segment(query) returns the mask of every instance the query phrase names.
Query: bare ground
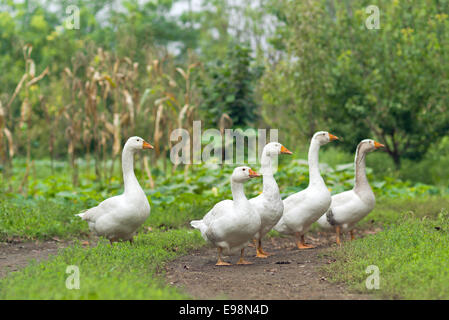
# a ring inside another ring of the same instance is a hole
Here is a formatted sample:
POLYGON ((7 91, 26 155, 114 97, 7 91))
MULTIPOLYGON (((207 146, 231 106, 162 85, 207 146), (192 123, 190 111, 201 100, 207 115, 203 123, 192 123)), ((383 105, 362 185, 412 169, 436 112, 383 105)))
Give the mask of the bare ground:
MULTIPOLYGON (((27 266, 31 260, 41 261, 47 259, 51 255, 57 254, 59 250, 72 245, 72 241, 63 241, 57 238, 52 238, 55 240, 39 241, 39 240, 23 242, 14 240, 7 242, 0 242, 0 278, 5 277, 8 273, 16 271, 27 266)), ((82 245, 89 245, 89 241, 83 241, 82 245)), ((96 241, 90 241, 94 243, 96 241)))
MULTIPOLYGON (((188 294, 198 299, 290 299, 374 299, 372 295, 351 293, 343 285, 328 282, 321 270, 322 266, 332 262, 326 252, 332 245, 334 250, 339 250, 334 244, 334 235, 319 233, 309 237, 307 242, 316 246, 314 249, 298 250, 294 244, 293 238, 269 238, 264 241, 264 251, 275 254, 265 259, 255 258, 255 247, 248 247, 245 251, 246 259, 255 264, 249 265, 215 266, 217 255, 216 249, 210 248, 204 248, 195 251, 188 255, 177 259, 167 265, 166 270, 166 278, 168 283, 178 287, 188 294)), ((236 263, 239 257, 227 257, 226 262, 236 263)))
POLYGON ((5 276, 10 272, 16 271, 28 265, 29 261, 33 259, 40 261, 44 259, 47 259, 50 254, 56 254, 59 248, 67 247, 67 244, 63 242, 53 241, 34 241, 32 242, 0 242, 0 278, 5 276))

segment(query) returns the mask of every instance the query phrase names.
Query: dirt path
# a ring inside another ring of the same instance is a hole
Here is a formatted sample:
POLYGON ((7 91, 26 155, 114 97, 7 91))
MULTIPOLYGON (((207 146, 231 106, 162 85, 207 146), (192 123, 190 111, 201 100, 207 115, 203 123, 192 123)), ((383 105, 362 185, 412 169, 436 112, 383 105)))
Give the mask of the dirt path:
MULTIPOLYGON (((209 248, 200 249, 187 256, 182 257, 170 263, 166 269, 166 278, 168 283, 179 287, 191 296, 200 299, 226 298, 231 299, 373 299, 370 295, 348 293, 344 286, 329 283, 320 271, 323 265, 330 262, 325 250, 332 244, 334 239, 324 233, 309 237, 308 242, 317 246, 315 249, 297 250, 291 238, 271 238, 264 241, 264 250, 275 254, 265 259, 254 258, 255 251, 254 247, 248 247, 246 251, 247 260, 252 261, 254 265, 236 265, 225 267, 216 267, 216 250, 209 248)), ((226 261, 233 263, 237 261, 239 257, 227 257, 226 261)))
POLYGON ((50 254, 56 254, 60 248, 67 247, 69 244, 65 242, 51 241, 35 241, 31 242, 14 242, 10 243, 6 242, 0 242, 0 278, 4 277, 10 272, 16 271, 27 266, 30 260, 34 259, 38 261, 45 259, 47 259, 50 254))
MULTIPOLYGON (((291 238, 278 238, 264 239, 264 250, 274 254, 266 259, 259 259, 254 257, 255 247, 248 247, 246 251, 246 257, 253 265, 221 267, 215 266, 216 260, 216 250, 205 247, 186 256, 178 258, 167 265, 166 270, 167 283, 181 288, 190 295, 199 299, 225 298, 230 299, 373 299, 371 295, 349 293, 343 285, 329 283, 320 270, 322 266, 331 262, 325 251, 333 244, 334 238, 326 234, 317 234, 308 237, 308 242, 318 247, 312 249, 299 251, 295 247, 291 238)), ((10 272, 16 271, 27 266, 31 259, 39 261, 46 259, 51 255, 57 253, 59 249, 69 246, 71 242, 45 241, 33 241, 35 242, 0 243, 0 278, 5 276, 10 272)), ((234 263, 239 259, 234 256, 224 260, 234 263)))

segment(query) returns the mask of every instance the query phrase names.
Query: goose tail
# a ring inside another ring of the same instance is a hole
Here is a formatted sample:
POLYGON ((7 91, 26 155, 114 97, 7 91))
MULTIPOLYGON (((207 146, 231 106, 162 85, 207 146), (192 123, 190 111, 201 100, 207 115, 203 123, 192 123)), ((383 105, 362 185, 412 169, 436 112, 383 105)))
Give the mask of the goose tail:
POLYGON ((323 229, 324 229, 328 230, 333 228, 332 222, 334 221, 333 218, 332 210, 330 208, 329 211, 324 214, 319 218, 317 222, 319 226, 323 229))
POLYGON ((198 229, 201 233, 202 237, 207 241, 208 241, 206 234, 206 232, 208 228, 204 222, 202 221, 204 220, 194 220, 190 222, 190 223, 193 228, 198 229))
POLYGON ((201 230, 202 227, 205 226, 203 220, 192 220, 190 223, 193 228, 201 230))
POLYGON ((77 216, 84 220, 84 216, 86 212, 82 212, 74 215, 77 216))

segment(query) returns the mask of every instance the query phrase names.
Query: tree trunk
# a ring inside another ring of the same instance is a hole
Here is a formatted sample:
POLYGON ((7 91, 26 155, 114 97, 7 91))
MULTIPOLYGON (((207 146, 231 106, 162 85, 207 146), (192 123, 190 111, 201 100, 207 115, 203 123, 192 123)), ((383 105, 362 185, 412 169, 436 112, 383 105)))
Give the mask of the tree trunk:
POLYGON ((397 151, 394 151, 389 153, 390 157, 393 159, 396 169, 400 169, 401 167, 401 160, 400 156, 397 151))

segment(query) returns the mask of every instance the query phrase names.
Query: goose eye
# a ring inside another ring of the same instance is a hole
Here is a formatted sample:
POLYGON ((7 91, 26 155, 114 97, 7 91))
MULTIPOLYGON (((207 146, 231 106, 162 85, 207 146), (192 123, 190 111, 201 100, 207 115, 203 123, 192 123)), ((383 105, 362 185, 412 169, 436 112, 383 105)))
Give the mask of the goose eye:
POLYGON ((246 171, 246 169, 243 169, 243 171, 246 171))
POLYGON ((137 142, 141 141, 139 140, 141 139, 137 139, 137 142))

